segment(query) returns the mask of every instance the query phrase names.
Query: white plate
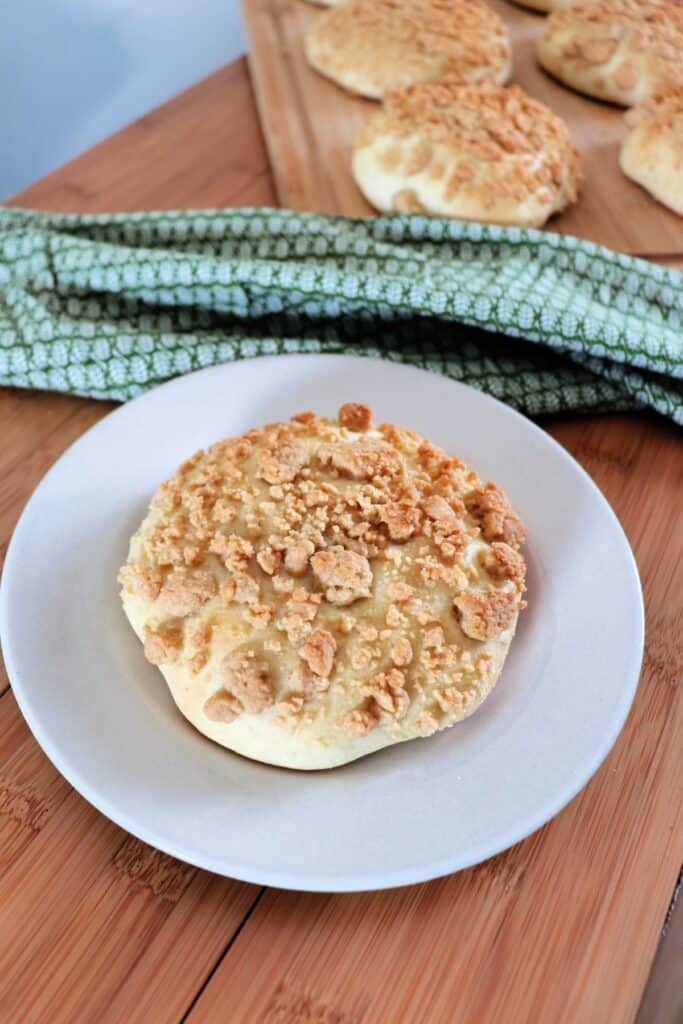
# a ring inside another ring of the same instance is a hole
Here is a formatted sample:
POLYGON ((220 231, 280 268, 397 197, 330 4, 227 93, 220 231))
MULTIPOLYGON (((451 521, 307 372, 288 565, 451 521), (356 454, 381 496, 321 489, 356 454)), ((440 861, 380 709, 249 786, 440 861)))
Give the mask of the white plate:
POLYGON ((72 446, 44 478, 23 513, 8 552, 3 579, 0 619, 5 660, 19 705, 40 745, 69 782, 105 815, 150 844, 203 868, 253 882, 306 890, 361 890, 413 883, 470 866, 516 843, 555 815, 589 779, 609 751, 627 715, 636 688, 643 647, 642 601, 637 571, 625 536, 605 500, 582 469, 543 431, 505 405, 446 378, 401 365, 352 357, 291 355, 215 367, 172 381, 109 415, 72 446), (528 527, 529 600, 502 676, 492 696, 472 718, 437 736, 399 745, 342 768, 320 773, 299 773, 249 762, 209 742, 180 717, 159 672, 148 664, 120 608, 116 574, 153 490, 185 456, 217 439, 309 407, 330 415, 346 400, 368 401, 378 416, 419 431, 503 485, 528 527))

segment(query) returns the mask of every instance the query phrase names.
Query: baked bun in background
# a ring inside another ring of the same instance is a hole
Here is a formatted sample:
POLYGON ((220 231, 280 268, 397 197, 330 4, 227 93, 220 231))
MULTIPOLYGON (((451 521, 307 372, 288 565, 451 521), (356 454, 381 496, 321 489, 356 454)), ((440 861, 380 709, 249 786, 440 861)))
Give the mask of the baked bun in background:
POLYGON ((369 203, 383 212, 413 212, 511 225, 539 227, 553 214, 575 201, 581 179, 579 156, 564 122, 541 102, 531 98, 518 86, 503 87, 492 83, 468 84, 453 78, 417 84, 388 95, 378 111, 371 113, 357 138, 352 159, 353 176, 369 203))
POLYGON ((538 58, 542 67, 569 87, 590 96, 624 106, 630 106, 654 94, 683 82, 683 4, 678 0, 575 0, 571 4, 553 12, 547 20, 538 44, 538 58))
POLYGON ((620 166, 624 174, 642 186, 663 204, 683 216, 683 85, 646 100, 629 111, 625 117, 627 129, 623 139, 620 154, 620 166))
POLYGON ((263 762, 301 769, 331 768, 400 741, 427 736, 472 714, 495 686, 514 634, 524 588, 525 563, 518 551, 526 533, 503 492, 418 435, 390 424, 373 425, 368 406, 348 403, 333 421, 308 413, 218 443, 188 459, 156 493, 144 522, 132 538, 128 561, 120 573, 124 609, 151 663, 158 665, 182 714, 202 733, 231 750, 263 762))
POLYGON ((509 78, 511 70, 511 48, 507 28, 498 15, 481 0, 347 0, 341 6, 321 14, 307 34, 304 42, 306 57, 313 68, 351 92, 376 100, 389 90, 454 73, 467 80, 479 81, 487 78, 502 83, 509 78))

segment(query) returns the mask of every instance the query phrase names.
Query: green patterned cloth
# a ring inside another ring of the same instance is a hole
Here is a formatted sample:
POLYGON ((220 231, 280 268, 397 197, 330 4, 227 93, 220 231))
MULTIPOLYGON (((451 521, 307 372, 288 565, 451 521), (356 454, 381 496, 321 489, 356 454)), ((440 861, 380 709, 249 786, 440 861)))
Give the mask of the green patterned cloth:
POLYGON ((0 209, 0 384, 63 391, 100 398, 128 399, 174 376, 213 364, 266 354, 301 352, 351 352, 415 364, 475 386, 530 414, 650 408, 683 424, 683 275, 567 236, 413 216, 354 220, 265 209, 98 215, 55 215, 17 209, 0 209))

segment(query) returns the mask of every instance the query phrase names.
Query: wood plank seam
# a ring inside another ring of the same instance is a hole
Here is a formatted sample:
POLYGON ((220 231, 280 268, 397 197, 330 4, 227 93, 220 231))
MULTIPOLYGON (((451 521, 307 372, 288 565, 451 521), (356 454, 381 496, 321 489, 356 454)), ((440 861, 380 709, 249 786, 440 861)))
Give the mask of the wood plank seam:
POLYGON ((260 889, 244 917, 207 974, 204 981, 185 1011, 177 1024, 186 1024, 195 1007, 215 974, 239 937, 240 933, 246 925, 267 890, 265 886, 260 889))

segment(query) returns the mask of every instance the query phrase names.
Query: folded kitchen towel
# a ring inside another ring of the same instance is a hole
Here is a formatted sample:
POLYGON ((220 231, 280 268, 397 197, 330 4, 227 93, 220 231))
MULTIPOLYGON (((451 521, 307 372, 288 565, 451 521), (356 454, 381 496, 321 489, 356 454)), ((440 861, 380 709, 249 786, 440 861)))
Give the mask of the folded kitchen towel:
POLYGON ((351 219, 265 209, 78 215, 51 214, 19 209, 0 209, 0 384, 62 391, 99 398, 126 400, 174 376, 217 363, 274 353, 329 352, 378 356, 434 370, 488 392, 527 413, 652 409, 683 424, 683 274, 573 238, 542 232, 412 216, 351 219))

